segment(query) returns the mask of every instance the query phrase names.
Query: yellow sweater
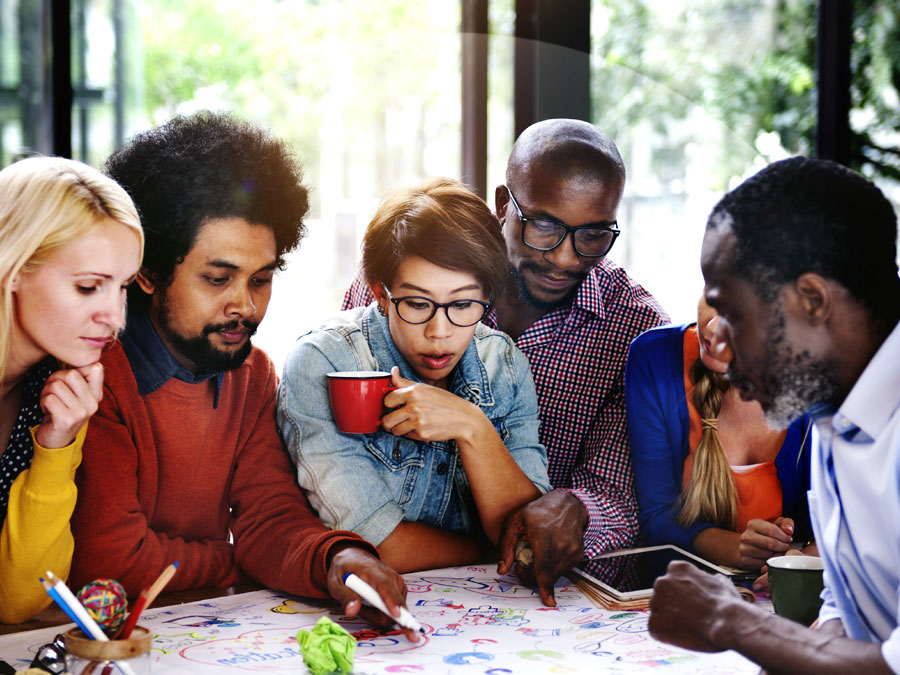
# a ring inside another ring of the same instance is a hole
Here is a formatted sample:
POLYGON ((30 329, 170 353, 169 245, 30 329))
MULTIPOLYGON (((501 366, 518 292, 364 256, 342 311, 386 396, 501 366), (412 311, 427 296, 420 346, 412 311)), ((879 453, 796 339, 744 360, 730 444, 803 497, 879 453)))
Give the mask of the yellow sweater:
POLYGON ((35 451, 31 465, 17 477, 10 489, 8 513, 0 534, 0 623, 16 623, 28 620, 52 602, 39 582, 39 577, 45 576, 48 569, 61 579, 68 578, 74 545, 69 523, 76 501, 75 471, 81 461, 81 451, 88 423, 86 421, 71 444, 63 448, 49 449, 41 447, 35 439, 36 426, 30 430, 35 451))

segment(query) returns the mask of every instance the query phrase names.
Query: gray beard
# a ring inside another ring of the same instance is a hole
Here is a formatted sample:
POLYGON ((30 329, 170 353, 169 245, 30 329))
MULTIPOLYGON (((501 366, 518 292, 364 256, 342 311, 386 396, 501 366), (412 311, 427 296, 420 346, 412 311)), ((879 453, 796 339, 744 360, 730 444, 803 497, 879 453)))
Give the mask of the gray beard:
POLYGON ((783 372, 779 378, 780 386, 770 405, 764 411, 765 420, 773 429, 786 429, 790 424, 817 403, 834 403, 838 396, 838 387, 831 369, 820 363, 816 364, 810 363, 802 370, 798 368, 783 372))

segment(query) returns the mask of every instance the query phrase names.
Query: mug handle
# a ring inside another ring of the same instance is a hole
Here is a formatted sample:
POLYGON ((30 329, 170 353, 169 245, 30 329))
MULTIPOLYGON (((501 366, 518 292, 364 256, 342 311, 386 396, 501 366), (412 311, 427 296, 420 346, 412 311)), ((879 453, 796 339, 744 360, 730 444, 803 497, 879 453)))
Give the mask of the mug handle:
POLYGON ((384 389, 382 400, 382 405, 384 414, 394 409, 392 408, 388 408, 384 403, 384 398, 387 394, 400 388, 396 386, 390 385, 384 389))

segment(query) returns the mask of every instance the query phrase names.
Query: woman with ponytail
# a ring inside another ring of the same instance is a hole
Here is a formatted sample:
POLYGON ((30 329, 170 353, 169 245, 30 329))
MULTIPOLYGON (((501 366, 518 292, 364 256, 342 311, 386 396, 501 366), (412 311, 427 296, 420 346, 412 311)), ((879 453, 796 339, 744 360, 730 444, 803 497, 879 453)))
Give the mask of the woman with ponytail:
POLYGON ((626 407, 642 535, 648 545, 672 543, 715 563, 756 571, 769 559, 811 539, 806 493, 809 487, 810 420, 805 414, 784 431, 770 428, 757 401, 743 401, 724 377, 731 354, 711 354, 718 315, 700 298, 697 324, 661 327, 642 334, 631 345, 626 370, 626 407))

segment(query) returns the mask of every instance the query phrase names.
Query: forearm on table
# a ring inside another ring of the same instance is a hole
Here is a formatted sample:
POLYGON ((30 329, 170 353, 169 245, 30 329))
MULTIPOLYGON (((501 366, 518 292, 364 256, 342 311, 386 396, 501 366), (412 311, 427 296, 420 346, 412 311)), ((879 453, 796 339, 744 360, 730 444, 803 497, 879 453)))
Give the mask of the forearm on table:
POLYGON ((735 602, 725 611, 711 637, 713 643, 719 648, 735 650, 762 666, 768 674, 787 673, 798 675, 844 675, 849 672, 890 675, 892 672, 882 657, 880 644, 857 641, 845 637, 838 621, 829 621, 817 630, 812 630, 785 618, 770 614, 750 604, 735 602))
POLYGON ((693 549, 699 556, 714 563, 734 567, 741 567, 740 552, 740 533, 734 532, 716 527, 707 527, 699 532, 693 539, 691 543, 693 549))
POLYGON ((503 522, 510 512, 540 496, 540 491, 515 461, 489 420, 484 417, 484 422, 468 436, 457 440, 457 445, 462 463, 477 509, 482 529, 493 544, 497 543, 503 522))
POLYGON ((398 572, 402 573, 482 562, 491 557, 490 546, 474 537, 449 532, 420 523, 405 521, 397 525, 391 534, 376 547, 382 560, 398 572))

